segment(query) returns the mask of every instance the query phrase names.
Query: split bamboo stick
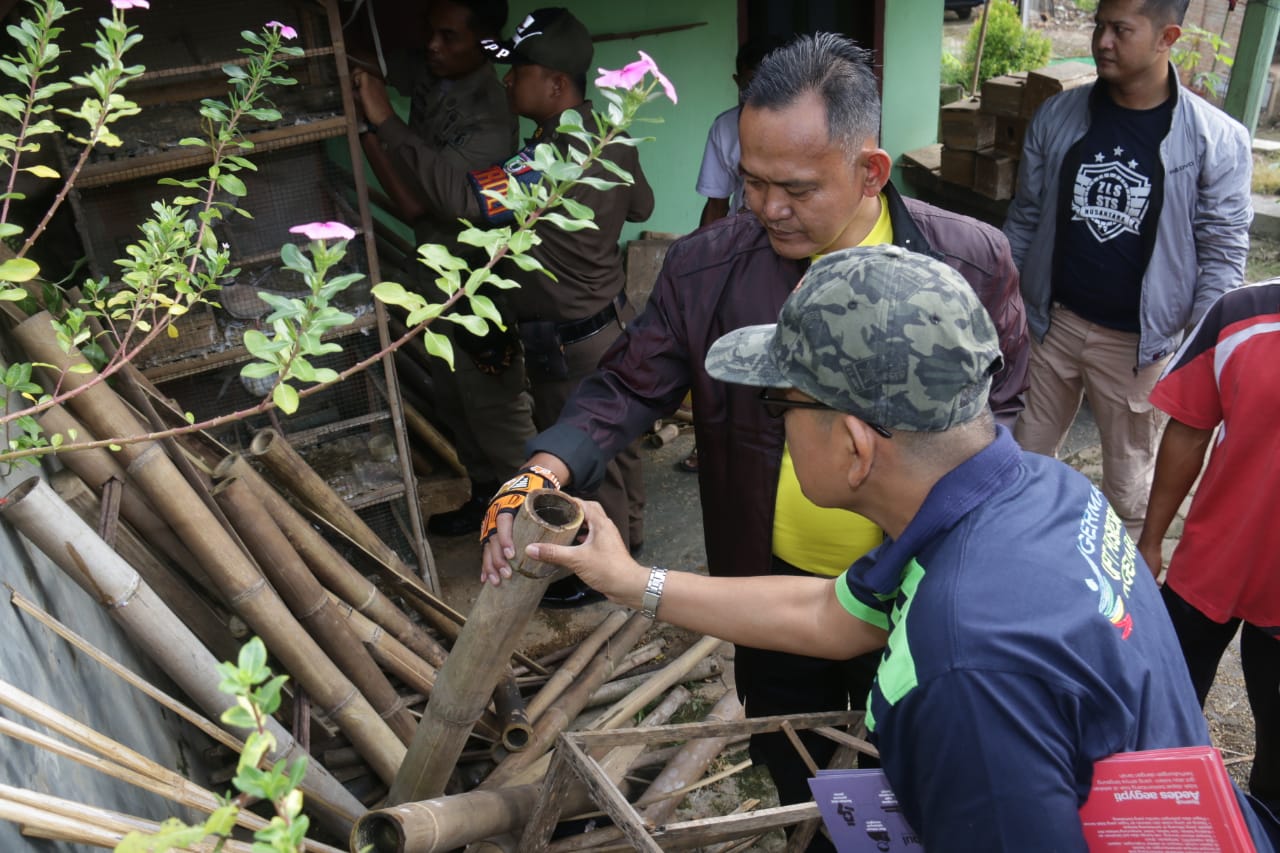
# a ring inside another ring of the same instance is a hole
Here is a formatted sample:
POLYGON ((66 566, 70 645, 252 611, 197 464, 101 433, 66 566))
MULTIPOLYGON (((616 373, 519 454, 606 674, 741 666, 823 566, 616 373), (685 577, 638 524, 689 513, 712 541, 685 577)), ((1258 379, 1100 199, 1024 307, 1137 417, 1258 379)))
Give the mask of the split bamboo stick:
MULTIPOLYGON (((218 658, 224 660, 235 659, 239 647, 219 614, 180 577, 162 562, 130 526, 120 526, 114 548, 139 574, 171 609, 178 613, 201 641, 218 658)), ((90 526, 95 525, 100 512, 100 501, 85 482, 72 470, 65 469, 50 476, 49 481, 57 494, 90 526)))
POLYGON ((621 609, 617 609, 610 612, 595 630, 585 639, 579 645, 528 703, 527 710, 530 720, 535 722, 545 709, 565 690, 590 662, 599 650, 621 627, 628 620, 628 611, 621 609))
MULTIPOLYGON (((62 798, 12 786, 0 785, 0 818, 19 824, 26 836, 85 844, 109 849, 114 847, 131 831, 154 833, 160 830, 160 823, 62 798)), ((252 853, 252 843, 230 840, 211 839, 189 846, 187 850, 234 853, 252 853)))
MULTIPOLYGON (((602 685, 589 698, 585 707, 589 708, 616 703, 642 686, 652 676, 651 671, 641 674, 612 680, 602 685)), ((718 655, 713 655, 702 660, 686 674, 681 683, 702 681, 722 675, 725 670, 724 660, 718 655)))
POLYGON ((209 721, 206 717, 160 690, 140 676, 94 646, 86 639, 75 632, 17 591, 11 591, 11 603, 31 616, 87 656, 94 660, 146 696, 193 725, 207 736, 238 754, 243 748, 243 742, 209 721))
POLYGON ((498 682, 507 671, 510 659, 556 570, 525 556, 524 549, 530 542, 570 543, 583 521, 581 506, 557 490, 538 490, 531 492, 516 514, 513 536, 518 557, 511 578, 499 586, 484 585, 470 615, 437 679, 436 685, 403 767, 389 793, 389 802, 398 803, 441 794, 473 726, 485 708, 498 682))
POLYGON ((671 664, 651 676, 645 686, 617 704, 591 726, 592 730, 602 730, 619 727, 655 698, 673 685, 679 683, 696 664, 720 647, 724 641, 714 637, 704 636, 671 664))
MULTIPOLYGON (((127 474, 138 483, 177 535, 186 543, 232 605, 319 706, 348 736, 384 780, 393 779, 404 755, 404 747, 394 733, 293 618, 289 610, 156 442, 121 445, 121 460, 128 460, 127 474)), ((75 349, 64 352, 55 338, 47 314, 39 314, 18 325, 13 333, 33 360, 45 362, 64 372, 63 385, 85 390, 71 400, 71 411, 97 435, 128 437, 146 435, 133 413, 93 371, 78 374, 70 369, 84 364, 83 356, 75 349)))
MULTIPOLYGON (((646 824, 657 826, 669 821, 682 799, 694 783, 701 779, 710 765, 733 739, 730 735, 713 738, 700 738, 687 741, 634 804, 646 824)), ((549 847, 554 853, 566 853, 592 849, 629 850, 630 846, 621 830, 616 827, 606 827, 587 834, 562 839, 549 847), (616 841, 621 843, 615 847, 606 847, 616 841)), ((730 690, 723 695, 704 718, 722 723, 744 719, 744 711, 734 691, 730 690)))
MULTIPOLYGON (((209 715, 216 718, 236 703, 232 697, 216 689, 221 679, 216 660, 181 621, 115 552, 79 519, 41 479, 30 478, 0 500, 0 514, 74 579, 90 572, 86 591, 120 623, 139 649, 146 653, 209 715)), ((348 825, 365 810, 316 762, 309 762, 302 784, 310 800, 322 806, 318 816, 336 826, 348 825)), ((293 761, 305 754, 287 731, 271 720, 267 723, 278 745, 269 754, 272 761, 293 761)))
POLYGON ((248 483, 236 477, 221 479, 214 489, 214 497, 276 589, 302 625, 406 746, 413 736, 414 721, 392 686, 363 645, 332 606, 329 595, 291 545, 248 483))
POLYGON ((357 611, 379 625, 423 660, 437 669, 443 664, 448 652, 421 627, 415 623, 372 583, 346 561, 302 515, 239 454, 231 454, 214 469, 214 477, 237 476, 250 484, 270 515, 320 581, 357 611))
POLYGON ((535 771, 532 766, 545 756, 559 734, 568 728, 581 711, 588 696, 607 679, 616 664, 652 625, 652 620, 634 612, 604 649, 600 649, 576 681, 567 689, 544 711, 535 724, 533 738, 525 750, 507 756, 479 787, 487 789, 530 781, 545 772, 545 761, 535 771))
MULTIPOLYGON (((216 794, 192 783, 174 772, 171 780, 143 773, 43 734, 33 729, 0 717, 0 733, 104 774, 114 779, 158 795, 180 805, 191 807, 208 814, 221 807, 222 803, 216 794)), ((237 824, 256 831, 269 823, 254 813, 242 810, 237 816, 237 824)), ((126 749, 121 744, 97 733, 102 743, 96 745, 111 752, 126 749)))

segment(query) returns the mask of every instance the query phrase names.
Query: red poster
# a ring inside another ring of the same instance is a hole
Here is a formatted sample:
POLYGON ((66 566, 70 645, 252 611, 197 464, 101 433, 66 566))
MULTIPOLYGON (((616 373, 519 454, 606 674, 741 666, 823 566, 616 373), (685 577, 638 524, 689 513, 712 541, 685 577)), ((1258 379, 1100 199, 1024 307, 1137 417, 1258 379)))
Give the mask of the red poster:
POLYGON ((1116 853, 1249 853, 1254 849, 1231 782, 1217 749, 1205 746, 1120 753, 1096 763, 1090 796, 1080 813, 1089 850, 1116 853))

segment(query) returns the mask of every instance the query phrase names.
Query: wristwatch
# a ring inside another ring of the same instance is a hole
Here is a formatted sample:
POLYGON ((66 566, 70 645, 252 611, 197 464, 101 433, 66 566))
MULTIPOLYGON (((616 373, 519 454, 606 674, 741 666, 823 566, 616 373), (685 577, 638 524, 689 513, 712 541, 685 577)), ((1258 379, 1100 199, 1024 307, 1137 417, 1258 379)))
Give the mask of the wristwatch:
POLYGON ((655 566, 651 568, 649 578, 641 600, 641 614, 650 619, 656 619, 668 569, 655 566))

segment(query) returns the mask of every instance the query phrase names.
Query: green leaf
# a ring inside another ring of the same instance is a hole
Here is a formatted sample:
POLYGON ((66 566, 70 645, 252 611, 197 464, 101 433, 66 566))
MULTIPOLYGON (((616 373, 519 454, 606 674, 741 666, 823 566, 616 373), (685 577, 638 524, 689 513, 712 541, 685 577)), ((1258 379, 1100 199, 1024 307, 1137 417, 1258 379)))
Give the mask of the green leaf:
POLYGON ((4 223, 0 223, 0 239, 15 236, 23 233, 22 227, 16 224, 6 222, 4 223))
POLYGON ((460 270, 468 268, 467 262, 454 256, 445 246, 438 244, 423 244, 417 249, 421 262, 430 268, 441 273, 451 270, 460 270))
POLYGON ((561 199, 561 204, 569 215, 577 219, 584 220, 594 220, 594 211, 586 205, 569 197, 565 197, 561 199))
POLYGON ((247 190, 242 180, 236 176, 231 174, 222 174, 217 178, 217 183, 220 188, 229 194, 238 198, 247 195, 247 190))
POLYGON ((67 372, 81 375, 93 373, 94 369, 91 365, 85 362, 81 362, 67 367, 67 372))
POLYGON ((488 333, 488 325, 483 318, 475 316, 454 313, 442 315, 443 319, 450 321, 462 326, 473 335, 481 337, 488 333))
POLYGON ((596 223, 588 220, 571 219, 561 214, 553 212, 548 212, 542 217, 544 221, 548 221, 556 225, 565 231, 573 232, 588 229, 597 229, 596 223))
POLYGON ((495 325, 501 327, 503 323, 501 315, 493 301, 487 296, 483 294, 476 294, 469 297, 469 304, 473 313, 490 321, 495 325))
POLYGON ((252 362, 245 365, 240 372, 240 376, 251 379, 260 379, 278 375, 279 369, 277 365, 264 362, 252 362))
POLYGON ((30 280, 39 274, 39 265, 27 258, 9 258, 0 264, 0 281, 23 282, 30 280))
POLYGON ((273 394, 273 402, 286 414, 291 415, 295 413, 299 404, 299 399, 298 392, 292 386, 282 383, 275 386, 273 394))
POLYGON ((451 369, 454 369, 454 356, 451 344, 448 338, 443 335, 434 332, 430 329, 425 329, 423 335, 423 340, 426 350, 429 354, 444 359, 451 369))
POLYGON ((34 175, 39 178, 56 179, 61 175, 55 170, 42 164, 37 164, 20 170, 34 175))

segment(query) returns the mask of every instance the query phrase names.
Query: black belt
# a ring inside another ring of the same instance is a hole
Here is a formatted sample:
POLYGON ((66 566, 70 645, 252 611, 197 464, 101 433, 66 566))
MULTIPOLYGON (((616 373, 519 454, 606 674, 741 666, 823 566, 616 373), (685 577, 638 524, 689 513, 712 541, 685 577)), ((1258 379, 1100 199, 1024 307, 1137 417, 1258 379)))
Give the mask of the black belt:
POLYGON ((591 337, 617 318, 617 306, 611 301, 606 307, 596 314, 587 318, 558 324, 557 329, 562 345, 571 345, 591 337))

